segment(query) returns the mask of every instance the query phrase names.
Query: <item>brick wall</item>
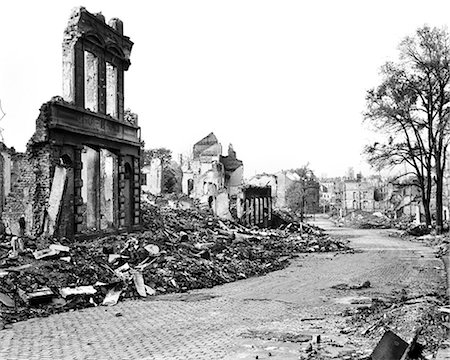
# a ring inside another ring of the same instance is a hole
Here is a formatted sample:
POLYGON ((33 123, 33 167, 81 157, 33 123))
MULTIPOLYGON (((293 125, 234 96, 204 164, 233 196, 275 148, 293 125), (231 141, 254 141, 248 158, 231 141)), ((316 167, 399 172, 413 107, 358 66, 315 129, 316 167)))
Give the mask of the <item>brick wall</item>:
POLYGON ((15 234, 19 234, 19 228, 18 219, 25 214, 26 228, 26 234, 31 235, 37 235, 41 233, 44 220, 45 211, 48 205, 48 200, 50 192, 53 165, 57 164, 59 159, 56 155, 56 151, 52 145, 48 142, 48 130, 47 126, 49 117, 49 103, 44 103, 41 108, 39 117, 36 121, 36 130, 28 144, 26 153, 15 153, 11 159, 13 166, 11 170, 11 193, 7 196, 2 218, 8 232, 15 234))
POLYGON ((30 190, 32 186, 34 179, 31 163, 25 154, 21 153, 17 153, 12 156, 13 168, 12 166, 11 174, 13 180, 10 193, 6 198, 5 205, 2 217, 7 232, 15 234, 19 234, 19 228, 18 219, 23 215, 25 215, 26 223, 26 233, 29 234, 33 224, 32 207, 32 200, 30 194, 30 190))

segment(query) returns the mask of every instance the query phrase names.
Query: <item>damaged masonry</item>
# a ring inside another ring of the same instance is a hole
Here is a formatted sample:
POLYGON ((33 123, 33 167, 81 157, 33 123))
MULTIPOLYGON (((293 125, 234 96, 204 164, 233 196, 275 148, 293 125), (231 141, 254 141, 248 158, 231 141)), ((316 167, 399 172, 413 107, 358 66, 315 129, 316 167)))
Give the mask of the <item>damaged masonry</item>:
POLYGON ((138 229, 140 225, 140 129, 134 116, 127 116, 124 110, 124 73, 130 65, 130 55, 133 44, 128 37, 123 35, 123 25, 121 19, 111 19, 107 25, 102 14, 91 14, 83 8, 78 8, 72 14, 64 34, 63 49, 63 97, 56 97, 42 105, 36 124, 36 130, 29 142, 25 154, 20 154, 3 146, 1 161, 2 180, 1 194, 2 218, 8 232, 19 235, 21 231, 33 236, 43 235, 67 237, 124 229, 138 229), (18 221, 22 216, 24 221, 21 226, 18 221))

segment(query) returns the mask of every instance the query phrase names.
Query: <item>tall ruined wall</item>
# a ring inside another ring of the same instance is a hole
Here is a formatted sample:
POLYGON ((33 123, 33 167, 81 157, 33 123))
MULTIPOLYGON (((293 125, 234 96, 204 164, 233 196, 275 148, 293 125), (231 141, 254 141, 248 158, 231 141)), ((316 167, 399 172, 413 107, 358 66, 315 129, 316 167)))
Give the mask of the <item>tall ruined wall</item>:
POLYGON ((33 205, 33 223, 32 232, 35 236, 40 233, 45 219, 45 212, 48 206, 51 184, 54 168, 59 162, 55 147, 49 140, 49 131, 48 127, 50 120, 50 108, 52 103, 60 100, 60 98, 53 98, 52 100, 42 105, 40 110, 40 114, 36 121, 36 129, 27 146, 27 154, 33 167, 34 181, 31 189, 31 193, 33 205))
POLYGON ((48 141, 48 124, 49 112, 48 114, 49 103, 46 103, 41 106, 39 117, 36 121, 36 130, 27 146, 27 150, 25 154, 16 154, 11 159, 14 165, 11 175, 11 191, 6 198, 6 204, 4 209, 2 218, 8 231, 14 234, 18 234, 19 230, 18 219, 23 215, 25 216, 26 226, 26 233, 30 235, 36 235, 40 233, 43 224, 45 211, 47 206, 51 183, 51 172, 52 164, 56 164, 53 147, 48 141))
MULTIPOLYGON (((123 23, 114 17, 107 25, 103 15, 90 13, 82 6, 73 11, 64 35, 63 48, 63 97, 58 96, 43 104, 36 122, 36 130, 28 144, 26 153, 20 158, 18 175, 11 176, 12 190, 7 199, 3 218, 9 225, 9 231, 19 233, 18 218, 25 216, 27 234, 71 237, 93 232, 140 228, 140 130, 136 122, 138 116, 124 117, 124 73, 130 65, 130 53, 133 44, 128 37, 123 35, 123 23), (87 151, 95 155, 92 159, 82 155, 87 151), (89 211, 89 218, 83 216, 84 206, 89 211)), ((5 188, 5 181, 0 181, 0 191, 5 188)), ((5 169, 0 160, 0 171, 5 169)))
POLYGON ((26 233, 30 235, 30 230, 33 225, 32 198, 30 194, 34 181, 33 167, 26 154, 17 154, 11 159, 14 163, 14 168, 12 171, 13 178, 15 179, 12 184, 11 190, 5 201, 5 205, 2 217, 7 232, 15 234, 19 234, 19 228, 18 219, 23 215, 25 215, 26 221, 26 233))

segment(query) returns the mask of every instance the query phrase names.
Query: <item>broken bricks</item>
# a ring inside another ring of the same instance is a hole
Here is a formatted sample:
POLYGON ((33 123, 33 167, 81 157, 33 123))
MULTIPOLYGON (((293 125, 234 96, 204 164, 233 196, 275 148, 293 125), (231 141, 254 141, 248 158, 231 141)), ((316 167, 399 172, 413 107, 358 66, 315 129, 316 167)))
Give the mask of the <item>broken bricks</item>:
POLYGON ((62 297, 65 298, 71 297, 77 295, 92 295, 96 293, 98 291, 92 286, 81 286, 77 287, 69 287, 61 288, 59 291, 62 297))
MULTIPOLYGON (((148 205, 143 214, 149 220, 147 230, 140 233, 114 235, 86 240, 75 240, 69 247, 55 243, 45 249, 34 252, 34 260, 25 255, 12 262, 18 266, 0 268, 0 291, 14 298, 15 285, 26 293, 32 293, 39 289, 37 284, 43 284, 54 290, 67 288, 72 284, 87 286, 93 285, 97 292, 78 292, 72 286, 66 296, 72 300, 61 302, 60 308, 64 310, 92 306, 88 299, 107 305, 114 305, 122 298, 133 298, 153 295, 157 293, 184 292, 192 289, 209 287, 283 268, 288 265, 288 259, 298 252, 308 252, 309 247, 319 245, 318 251, 348 250, 345 244, 324 234, 317 228, 305 227, 303 236, 299 236, 295 225, 281 229, 248 229, 232 221, 221 222, 206 211, 194 208, 188 210, 159 208, 148 205)), ((39 311, 22 311, 20 319, 54 312, 54 306, 49 302, 48 307, 40 307, 39 311)))
POLYGON ((20 289, 18 289, 18 293, 22 300, 26 302, 31 305, 31 306, 49 302, 53 299, 52 298, 56 296, 52 290, 48 287, 42 287, 30 293, 26 293, 26 292, 20 289))
POLYGON ((51 244, 47 249, 37 250, 33 253, 34 259, 38 260, 51 257, 58 255, 62 252, 69 252, 70 248, 67 246, 65 246, 57 244, 51 244))

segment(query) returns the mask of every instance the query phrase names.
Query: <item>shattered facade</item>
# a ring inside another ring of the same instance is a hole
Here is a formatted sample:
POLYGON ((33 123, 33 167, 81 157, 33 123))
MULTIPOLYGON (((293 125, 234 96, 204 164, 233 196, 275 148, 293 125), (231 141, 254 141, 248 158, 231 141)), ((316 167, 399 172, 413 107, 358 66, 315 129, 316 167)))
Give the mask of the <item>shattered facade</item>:
MULTIPOLYGON (((12 233, 19 233, 18 217, 25 216, 25 233, 31 235, 50 235, 70 237, 98 232, 138 228, 140 223, 140 131, 135 116, 126 116, 124 109, 124 73, 130 65, 130 55, 133 44, 128 37, 123 35, 123 22, 118 19, 111 19, 107 25, 102 14, 91 14, 85 8, 81 7, 73 10, 64 34, 63 47, 63 97, 55 97, 41 107, 34 134, 28 143, 26 153, 10 164, 18 173, 11 172, 11 188, 4 201, 2 219, 12 233)), ((3 164, 3 178, 7 177, 7 165, 3 164)))
MULTIPOLYGON (((274 174, 262 174, 256 175, 249 179, 248 184, 253 186, 262 187, 271 186, 271 191, 274 209, 285 209, 288 207, 286 194, 290 186, 296 182, 301 182, 302 180, 298 174, 292 171, 281 171, 274 174)), ((319 199, 320 195, 319 193, 320 187, 318 182, 309 180, 305 190, 305 208, 306 212, 311 213, 317 212, 319 209, 319 199)))
POLYGON ((242 207, 242 212, 240 215, 241 222, 247 226, 257 226, 266 228, 270 226, 272 221, 272 191, 270 186, 266 186, 262 187, 258 186, 247 185, 242 189, 243 197, 241 205, 242 207))
POLYGON ((182 183, 182 189, 183 193, 195 199, 199 200, 201 204, 209 206, 217 216, 225 218, 231 218, 232 214, 230 209, 236 201, 238 196, 239 190, 243 183, 243 165, 242 161, 236 158, 236 153, 230 144, 227 156, 222 156, 222 147, 217 138, 212 132, 193 146, 193 154, 192 159, 185 160, 182 165, 183 174, 182 183))
POLYGON ((338 179, 334 181, 335 207, 340 213, 341 215, 345 215, 351 212, 358 210, 366 212, 384 212, 392 210, 393 205, 391 201, 392 190, 387 182, 378 176, 364 177, 359 173, 356 178, 348 178, 338 179))
POLYGON ((275 174, 259 174, 254 176, 248 180, 248 185, 259 187, 263 187, 270 186, 273 202, 273 207, 276 209, 283 209, 287 207, 286 192, 290 185, 295 181, 299 181, 300 177, 295 173, 288 171, 282 171, 275 174))
POLYGON ((160 158, 152 158, 149 165, 144 165, 142 168, 142 174, 143 178, 142 187, 142 191, 148 192, 153 195, 157 195, 161 194, 162 190, 163 174, 163 167, 162 162, 160 158))

